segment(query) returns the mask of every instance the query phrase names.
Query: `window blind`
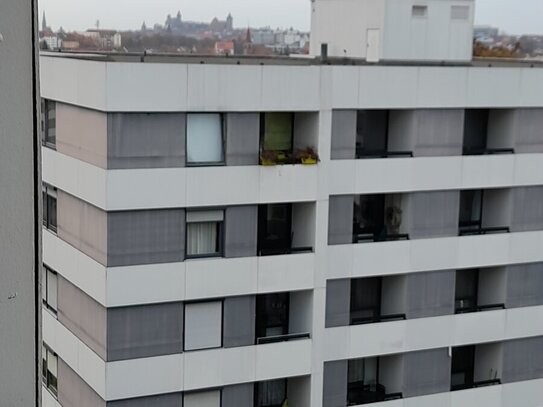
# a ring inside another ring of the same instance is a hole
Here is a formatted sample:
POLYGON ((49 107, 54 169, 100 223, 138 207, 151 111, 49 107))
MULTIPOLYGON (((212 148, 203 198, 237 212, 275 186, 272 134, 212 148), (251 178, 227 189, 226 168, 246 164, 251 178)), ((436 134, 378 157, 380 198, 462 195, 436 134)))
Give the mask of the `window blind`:
POLYGON ((209 163, 222 162, 223 160, 222 122, 220 114, 189 114, 187 117, 187 159, 189 163, 209 163))
POLYGON ((216 301, 202 303, 186 304, 185 309, 185 350, 192 350, 214 348, 221 347, 222 343, 222 302, 216 301))

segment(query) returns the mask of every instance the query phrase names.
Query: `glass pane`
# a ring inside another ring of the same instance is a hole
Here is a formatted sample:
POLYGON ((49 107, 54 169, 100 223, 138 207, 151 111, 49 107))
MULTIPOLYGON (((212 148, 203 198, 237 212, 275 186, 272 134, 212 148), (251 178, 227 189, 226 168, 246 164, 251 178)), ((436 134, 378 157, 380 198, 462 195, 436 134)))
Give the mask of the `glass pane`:
POLYGON ((377 237, 381 235, 386 234, 384 218, 385 218, 385 195, 362 195, 355 198, 354 217, 355 226, 354 231, 355 234, 370 234, 377 237))
POLYGON ((48 226, 51 230, 56 231, 57 229, 57 199, 51 196, 48 196, 47 201, 48 205, 47 209, 48 215, 48 226))
POLYGON ((47 205, 47 199, 48 195, 47 194, 44 189, 44 191, 42 191, 42 207, 43 215, 42 213, 43 218, 42 219, 43 225, 47 227, 48 222, 47 205))
POLYGON ((47 100, 46 104, 47 108, 47 117, 46 138, 46 143, 53 145, 57 144, 56 143, 56 107, 55 102, 47 100))
POLYGON ((48 374, 47 378, 48 383, 48 387, 56 394, 57 390, 57 383, 58 371, 57 362, 58 364, 57 356, 53 352, 49 351, 47 357, 47 364, 48 374))
POLYGON ((41 275, 42 281, 42 288, 41 292, 42 296, 42 300, 45 302, 47 302, 47 268, 44 266, 42 266, 42 277, 41 275))
POLYGON ((266 150, 275 150, 286 151, 291 150, 292 146, 293 122, 293 113, 265 113, 264 134, 264 143, 263 148, 266 150))
POLYGON ((57 297, 58 283, 58 279, 56 274, 48 270, 47 275, 47 303, 53 310, 57 311, 57 297))
POLYGON ((221 347, 222 343, 222 302, 221 301, 210 302, 186 304, 185 309, 185 350, 192 350, 214 348, 221 347))
POLYGON ((219 252, 218 247, 218 241, 217 237, 218 223, 214 222, 207 222, 205 223, 189 223, 187 226, 187 255, 190 256, 201 255, 216 254, 219 252))
POLYGON ((47 383, 47 349, 46 347, 42 345, 42 379, 45 384, 47 383))
POLYGON ((220 114, 189 114, 187 117, 187 159, 189 163, 214 163, 223 161, 222 123, 220 114))
POLYGON ((358 153, 362 155, 365 153, 385 153, 387 149, 388 113, 388 111, 384 110, 364 110, 358 112, 357 117, 357 141, 356 139, 358 153))
POLYGON ((262 295, 257 297, 257 338, 272 336, 278 336, 288 334, 289 293, 279 293, 277 294, 272 294, 262 295))
POLYGON ((278 380, 262 382, 258 383, 257 396, 257 407, 279 407, 287 397, 286 390, 286 380, 282 379, 283 380, 278 380))

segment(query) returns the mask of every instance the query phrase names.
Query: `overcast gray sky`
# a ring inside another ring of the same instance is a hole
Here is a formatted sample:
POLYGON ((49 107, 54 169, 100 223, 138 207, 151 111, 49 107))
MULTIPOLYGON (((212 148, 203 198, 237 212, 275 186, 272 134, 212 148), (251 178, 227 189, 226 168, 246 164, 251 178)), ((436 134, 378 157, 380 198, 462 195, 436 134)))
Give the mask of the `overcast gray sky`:
MULTIPOLYGON (((308 31, 310 22, 309 0, 39 0, 40 14, 45 9, 49 25, 56 29, 61 25, 67 30, 81 30, 92 27, 98 19, 102 28, 131 29, 139 28, 144 20, 150 26, 157 22, 163 24, 167 14, 176 14, 180 9, 184 20, 203 21, 210 21, 215 15, 223 20, 230 11, 234 17, 234 26, 245 27, 249 24, 254 27, 267 26, 287 28, 291 26, 308 31)), ((520 34, 524 33, 543 34, 543 0, 476 0, 477 6, 476 24, 488 24, 496 26, 511 34, 520 34)))

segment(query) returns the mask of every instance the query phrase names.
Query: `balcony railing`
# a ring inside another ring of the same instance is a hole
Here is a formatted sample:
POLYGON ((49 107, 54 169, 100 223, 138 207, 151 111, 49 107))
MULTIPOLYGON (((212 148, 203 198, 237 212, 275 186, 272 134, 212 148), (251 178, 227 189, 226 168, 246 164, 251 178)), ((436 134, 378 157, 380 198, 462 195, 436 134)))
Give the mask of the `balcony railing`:
POLYGON ((510 233, 510 228, 505 226, 493 227, 474 227, 470 225, 460 225, 459 230, 459 236, 481 235, 494 234, 506 233, 510 233))
POLYGON ((389 314, 391 315, 386 315, 367 317, 351 317, 351 325, 359 325, 372 323, 376 323, 394 321, 406 320, 406 314, 389 314))
POLYGON ((487 311, 494 310, 504 310, 505 308, 505 304, 488 304, 490 305, 473 306, 463 307, 459 307, 455 309, 455 313, 457 314, 470 313, 487 311))
POLYGON ((470 389, 476 388, 485 387, 496 385, 500 385, 501 383, 501 379, 497 378, 495 379, 480 381, 478 381, 471 383, 460 384, 451 386, 451 391, 465 390, 470 389))
POLYGON ((353 243, 374 242, 399 241, 397 240, 409 240, 409 234, 400 234, 378 233, 380 234, 374 233, 362 233, 358 234, 353 234, 353 243))
POLYGON ((299 333, 295 334, 280 335, 264 337, 257 338, 256 343, 260 345, 261 344, 267 344, 272 343, 285 342, 295 340, 310 339, 310 333, 299 333))
POLYGON ((413 158, 413 151, 397 151, 375 150, 366 150, 357 146, 356 151, 356 159, 373 158, 397 158, 406 157, 413 158))
POLYGON ((259 250, 258 255, 261 256, 284 255, 289 254, 305 253, 309 253, 313 252, 313 247, 306 246, 308 247, 303 247, 281 248, 264 248, 259 250))
POLYGON ((486 155, 507 154, 514 154, 515 150, 512 148, 466 148, 462 151, 464 155, 486 155))
POLYGON ((348 386, 348 406, 358 405, 399 399, 403 398, 403 394, 401 392, 393 393, 386 393, 386 388, 381 384, 364 384, 359 382, 357 383, 350 383, 348 386))

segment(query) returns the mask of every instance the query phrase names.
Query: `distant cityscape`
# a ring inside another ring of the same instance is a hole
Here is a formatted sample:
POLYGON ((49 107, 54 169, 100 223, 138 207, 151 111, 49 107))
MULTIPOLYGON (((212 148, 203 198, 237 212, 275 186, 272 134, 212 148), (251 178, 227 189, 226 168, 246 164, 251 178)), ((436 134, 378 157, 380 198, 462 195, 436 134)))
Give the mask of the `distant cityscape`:
POLYGON ((244 27, 239 29, 234 26, 234 17, 229 13, 223 21, 216 17, 209 22, 197 22, 184 19, 179 10, 175 16, 167 15, 163 24, 157 23, 151 26, 144 21, 139 29, 127 31, 101 28, 98 20, 94 27, 81 31, 67 32, 61 27, 56 30, 47 24, 46 13, 43 13, 39 35, 41 49, 55 51, 94 51, 132 52, 230 55, 273 55, 308 54, 309 33, 292 28, 284 29, 267 27, 261 28, 244 27))
MULTIPOLYGON (((292 28, 285 29, 265 27, 261 28, 248 27, 240 28, 234 27, 234 17, 229 13, 224 20, 215 17, 209 22, 200 22, 185 20, 179 10, 175 15, 167 15, 163 24, 157 23, 150 26, 144 21, 139 29, 124 31, 101 28, 98 20, 94 27, 81 31, 67 32, 61 27, 56 30, 49 26, 44 11, 39 34, 41 49, 55 51, 94 51, 164 53, 216 55, 274 55, 307 54, 309 49, 310 33, 292 28)), ((499 28, 491 26, 474 26, 474 56, 489 57, 543 59, 543 35, 509 35, 501 32, 499 28)))

